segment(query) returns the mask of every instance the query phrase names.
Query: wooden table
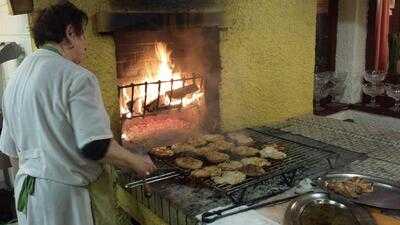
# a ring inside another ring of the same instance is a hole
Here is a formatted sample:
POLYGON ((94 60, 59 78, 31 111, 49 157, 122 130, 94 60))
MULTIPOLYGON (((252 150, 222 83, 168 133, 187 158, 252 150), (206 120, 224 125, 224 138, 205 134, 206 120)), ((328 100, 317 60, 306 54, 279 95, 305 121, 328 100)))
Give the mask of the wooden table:
POLYGON ((386 215, 383 215, 379 210, 375 209, 370 209, 371 214, 372 216, 375 220, 377 224, 378 225, 400 225, 400 220, 394 218, 386 215))

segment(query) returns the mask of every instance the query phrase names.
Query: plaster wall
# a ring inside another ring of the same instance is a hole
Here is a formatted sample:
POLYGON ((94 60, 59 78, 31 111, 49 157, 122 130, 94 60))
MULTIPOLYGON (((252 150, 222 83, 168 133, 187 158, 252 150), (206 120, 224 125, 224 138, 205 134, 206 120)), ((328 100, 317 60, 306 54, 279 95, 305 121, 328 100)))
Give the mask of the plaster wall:
POLYGON ((226 30, 221 33, 221 48, 222 71, 221 94, 220 98, 222 126, 223 130, 233 130, 247 127, 263 125, 267 123, 281 120, 298 115, 312 112, 313 88, 313 74, 315 59, 316 0, 295 0, 291 1, 271 0, 258 0, 240 1, 224 0, 224 15, 226 30))

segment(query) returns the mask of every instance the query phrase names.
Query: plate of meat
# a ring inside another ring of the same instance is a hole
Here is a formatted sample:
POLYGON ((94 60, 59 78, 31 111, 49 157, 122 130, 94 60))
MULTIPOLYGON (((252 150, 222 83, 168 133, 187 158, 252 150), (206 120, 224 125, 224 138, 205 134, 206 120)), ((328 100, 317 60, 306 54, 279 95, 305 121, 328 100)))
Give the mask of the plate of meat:
POLYGON ((366 175, 356 174, 328 174, 321 177, 318 180, 320 186, 334 197, 345 198, 356 203, 387 209, 400 209, 400 184, 383 179, 366 175))

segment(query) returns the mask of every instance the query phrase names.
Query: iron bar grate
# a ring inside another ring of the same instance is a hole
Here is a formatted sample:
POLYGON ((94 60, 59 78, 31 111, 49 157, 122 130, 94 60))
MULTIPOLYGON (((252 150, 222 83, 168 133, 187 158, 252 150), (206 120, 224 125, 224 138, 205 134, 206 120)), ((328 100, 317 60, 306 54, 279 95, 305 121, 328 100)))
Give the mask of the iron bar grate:
MULTIPOLYGON (((246 133, 255 140, 254 147, 261 149, 264 146, 268 144, 283 144, 285 147, 286 159, 279 161, 271 161, 272 165, 266 168, 267 173, 265 175, 258 177, 249 177, 242 183, 235 185, 220 185, 216 184, 210 179, 202 180, 202 184, 214 189, 230 197, 235 202, 243 202, 245 191, 260 185, 264 185, 268 184, 269 187, 282 186, 289 188, 294 186, 296 181, 303 178, 301 177, 303 172, 312 169, 316 170, 331 169, 332 167, 330 162, 338 157, 338 154, 324 149, 303 144, 278 137, 260 133, 253 130, 246 130, 246 133), (325 162, 325 167, 321 169, 321 163, 325 162)), ((155 159, 157 164, 165 168, 180 170, 187 174, 187 171, 182 170, 175 165, 173 157, 169 159, 155 159)), ((275 193, 271 191, 271 193, 265 193, 265 195, 271 196, 279 193, 275 193)))
POLYGON ((179 98, 176 104, 171 105, 172 97, 168 97, 170 98, 169 104, 163 104, 161 99, 166 97, 167 93, 171 96, 174 96, 174 94, 177 90, 174 85, 180 84, 179 89, 195 85, 200 91, 204 91, 203 83, 204 85, 203 77, 192 74, 193 75, 183 78, 164 81, 159 80, 154 82, 134 83, 126 85, 118 85, 118 96, 123 107, 128 109, 129 113, 125 113, 121 116, 127 119, 143 117, 150 115, 156 115, 161 111, 173 109, 182 108, 183 104, 183 97, 179 98), (129 100, 125 99, 129 97, 129 100), (137 104, 141 101, 141 104, 137 104))

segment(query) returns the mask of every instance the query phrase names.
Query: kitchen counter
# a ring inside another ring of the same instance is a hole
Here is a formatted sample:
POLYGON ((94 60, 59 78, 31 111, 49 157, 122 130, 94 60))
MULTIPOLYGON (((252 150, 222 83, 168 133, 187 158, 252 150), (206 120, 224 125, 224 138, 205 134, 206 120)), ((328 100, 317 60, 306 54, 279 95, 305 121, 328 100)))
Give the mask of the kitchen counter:
MULTIPOLYGON (((394 154, 398 151, 397 156, 400 157, 400 139, 394 138, 400 135, 391 133, 389 137, 383 132, 371 128, 337 120, 318 117, 306 117, 292 119, 285 122, 264 127, 254 128, 253 131, 270 135, 276 135, 288 139, 297 141, 312 146, 321 147, 337 153, 341 156, 340 161, 336 162, 339 167, 346 171, 362 172, 368 174, 391 180, 395 182, 400 182, 400 160, 393 159, 384 154, 394 154), (375 149, 385 149, 381 155, 376 154, 375 149)), ((131 190, 117 189, 117 198, 122 208, 144 225, 168 224, 177 225, 190 225, 199 223, 195 216, 214 208, 229 205, 230 199, 207 188, 182 183, 175 181, 165 181, 152 186, 153 193, 150 198, 146 197, 143 188, 138 188, 131 190)), ((280 224, 285 208, 285 204, 277 207, 260 209, 255 211, 260 215, 264 216, 280 224)), ((378 225, 400 224, 399 220, 384 215, 375 211, 371 214, 380 221, 378 225)), ((250 193, 255 197, 262 195, 269 188, 265 186, 259 186, 250 193)), ((121 186, 128 182, 127 174, 119 173, 118 180, 121 186)), ((322 171, 314 171, 305 175, 316 176, 322 171)))

